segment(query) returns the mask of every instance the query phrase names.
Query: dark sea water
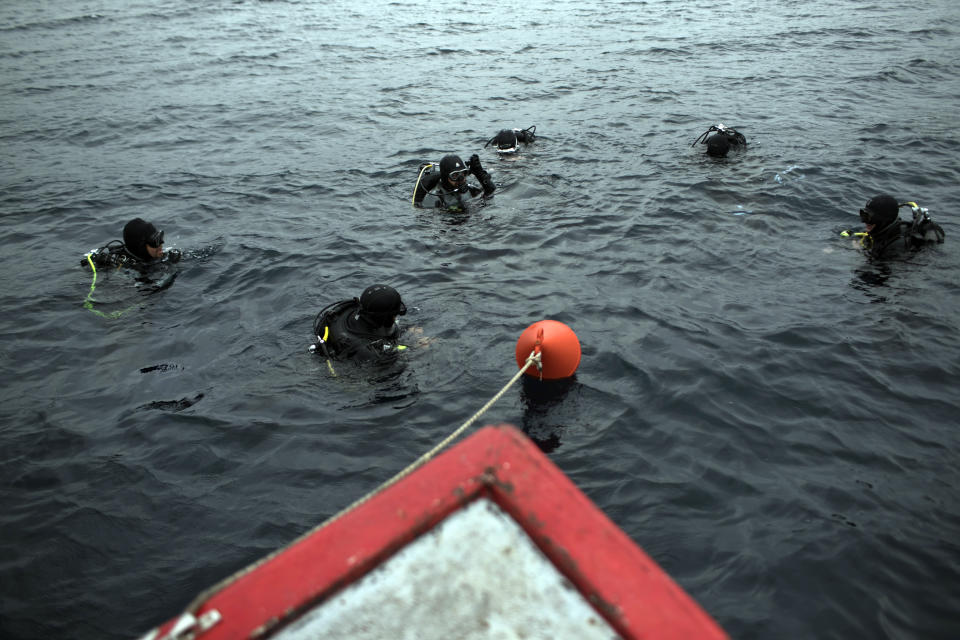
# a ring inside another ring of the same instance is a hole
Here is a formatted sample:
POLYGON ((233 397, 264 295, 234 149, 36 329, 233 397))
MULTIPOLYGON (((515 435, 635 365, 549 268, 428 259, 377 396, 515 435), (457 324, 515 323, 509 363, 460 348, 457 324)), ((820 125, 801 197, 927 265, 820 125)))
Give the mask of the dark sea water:
POLYGON ((575 381, 551 395, 517 384, 481 420, 516 424, 735 638, 960 638, 960 393, 960 194, 960 7, 954 0, 809 2, 726 1, 401 3, 397 2, 94 0, 71 2, 5 2, 0 7, 0 230, 3 266, 0 437, 0 636, 7 638, 132 638, 178 613, 198 592, 308 530, 400 470, 470 417, 515 374, 514 345, 525 326, 548 317, 572 326, 584 349, 575 381), (388 371, 339 365, 337 378, 308 350, 315 312, 376 282, 395 285, 411 309, 403 320, 434 340, 388 371), (92 281, 81 255, 115 238, 135 215, 154 221, 186 256, 172 287, 149 296, 126 272, 100 274, 94 297, 100 310, 126 312, 111 320, 83 308, 92 281), (946 243, 901 260, 873 264, 839 237, 869 197, 884 192, 922 203, 946 231, 946 243), (499 187, 489 205, 461 216, 413 209, 409 200, 420 163, 477 151, 499 187), (715 161, 690 142, 718 121, 738 128, 750 140, 746 152, 715 161), (541 137, 517 161, 501 162, 482 144, 501 128, 532 126, 541 137))

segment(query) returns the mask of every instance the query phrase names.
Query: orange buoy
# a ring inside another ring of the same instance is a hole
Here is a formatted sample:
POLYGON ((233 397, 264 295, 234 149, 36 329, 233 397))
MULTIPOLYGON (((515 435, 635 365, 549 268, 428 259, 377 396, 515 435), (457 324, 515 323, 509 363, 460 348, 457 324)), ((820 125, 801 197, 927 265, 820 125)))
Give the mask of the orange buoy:
MULTIPOLYGON (((561 322, 552 320, 543 320, 534 323, 525 329, 517 341, 515 353, 517 363, 522 369, 532 351, 538 350, 541 354, 542 378, 552 380, 570 377, 577 370, 581 357, 581 347, 578 339, 573 330, 561 322)), ((525 374, 535 377, 541 377, 541 373, 534 364, 526 369, 525 374)))

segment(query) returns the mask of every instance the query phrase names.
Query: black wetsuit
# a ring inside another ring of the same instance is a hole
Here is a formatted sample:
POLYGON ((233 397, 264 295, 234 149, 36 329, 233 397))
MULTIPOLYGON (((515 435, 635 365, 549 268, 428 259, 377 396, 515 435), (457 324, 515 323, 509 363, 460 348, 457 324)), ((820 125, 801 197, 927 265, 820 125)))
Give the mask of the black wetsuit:
POLYGON ((314 326, 315 335, 321 341, 318 345, 318 352, 333 358, 380 362, 391 362, 406 347, 398 343, 403 330, 394 321, 389 328, 370 322, 359 313, 361 304, 356 300, 344 300, 327 307, 318 314, 314 326))
MULTIPOLYGON (((168 251, 163 258, 154 259, 137 255, 130 251, 125 244, 117 239, 90 253, 90 259, 96 267, 112 266, 116 267, 125 266, 133 268, 142 273, 156 266, 166 262, 175 263, 181 259, 181 252, 177 250, 168 251)), ((86 255, 81 262, 82 265, 88 265, 86 255)))
POLYGON ((172 266, 181 259, 182 255, 179 250, 172 250, 165 253, 164 257, 155 259, 142 257, 134 254, 118 239, 89 254, 83 258, 81 264, 88 267, 91 261, 94 267, 94 283, 96 278, 96 272, 98 268, 110 267, 117 268, 124 267, 132 269, 137 272, 136 280, 142 293, 155 293, 166 289, 171 286, 179 274, 179 268, 172 266))
POLYGON ((467 184, 455 189, 447 181, 442 181, 439 172, 433 172, 424 176, 417 185, 414 200, 415 206, 423 206, 424 198, 429 194, 435 197, 433 207, 454 210, 463 210, 465 201, 476 197, 480 195, 487 196, 493 193, 496 188, 488 172, 482 170, 471 173, 480 181, 483 188, 467 184))
POLYGON ((937 224, 928 218, 910 222, 898 218, 881 230, 872 232, 862 238, 862 246, 872 258, 889 258, 921 247, 926 244, 943 243, 945 235, 943 229, 937 224))

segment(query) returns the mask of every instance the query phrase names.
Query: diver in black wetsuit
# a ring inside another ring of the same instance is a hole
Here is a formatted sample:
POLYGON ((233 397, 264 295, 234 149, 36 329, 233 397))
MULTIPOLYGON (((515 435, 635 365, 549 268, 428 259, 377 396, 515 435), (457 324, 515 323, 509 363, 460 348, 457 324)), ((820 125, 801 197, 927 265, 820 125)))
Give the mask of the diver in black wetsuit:
MULTIPOLYGON (((926 209, 913 202, 898 203, 894 197, 884 194, 872 197, 859 212, 861 220, 865 225, 865 232, 852 234, 860 237, 860 247, 872 258, 890 257, 920 248, 925 244, 940 243, 944 241, 945 234, 942 228, 931 220, 926 209), (911 207, 913 215, 912 222, 899 219, 899 207, 911 207)), ((848 237, 851 232, 847 231, 841 234, 848 237)))
POLYGON ((484 147, 493 145, 496 152, 500 154, 507 154, 516 153, 519 149, 520 143, 529 144, 535 141, 535 125, 525 129, 506 129, 502 130, 487 142, 484 147))
POLYGON ((138 273, 136 280, 140 291, 147 294, 159 292, 171 286, 178 274, 178 268, 169 266, 181 260, 181 252, 177 250, 163 252, 164 232, 156 229, 154 225, 139 218, 135 218, 126 224, 123 231, 123 241, 115 240, 100 248, 84 255, 81 264, 91 268, 93 280, 88 294, 83 304, 85 308, 100 316, 108 318, 117 318, 124 314, 127 310, 119 310, 104 312, 95 308, 96 301, 93 297, 98 275, 97 267, 131 267, 138 273))
POLYGON ((178 262, 182 256, 179 250, 163 251, 164 231, 156 229, 154 225, 139 218, 135 218, 127 223, 123 230, 123 242, 115 240, 83 257, 83 264, 90 262, 97 266, 129 266, 142 271, 165 260, 172 263, 178 262))
POLYGON ((397 316, 405 315, 407 310, 398 292, 388 285, 376 284, 365 289, 360 297, 333 303, 319 312, 314 322, 314 334, 317 338, 317 344, 311 347, 311 351, 318 350, 329 358, 384 362, 393 360, 407 347, 398 343, 402 332, 396 320, 397 316))
POLYGON ((429 164, 422 167, 414 193, 413 204, 418 207, 429 206, 456 211, 463 210, 465 201, 481 195, 485 198, 494 192, 496 188, 490 175, 483 169, 478 154, 473 154, 465 165, 457 155, 445 155, 439 163, 439 172, 431 172, 424 176, 424 171, 434 166, 429 164), (473 174, 483 187, 478 187, 467 184, 467 174, 473 174), (424 205, 426 196, 432 196, 428 204, 424 205))
POLYGON ((728 153, 730 149, 740 149, 746 147, 746 141, 745 136, 734 129, 725 126, 721 123, 711 127, 697 138, 691 146, 701 143, 707 145, 707 154, 714 157, 725 157, 728 153))

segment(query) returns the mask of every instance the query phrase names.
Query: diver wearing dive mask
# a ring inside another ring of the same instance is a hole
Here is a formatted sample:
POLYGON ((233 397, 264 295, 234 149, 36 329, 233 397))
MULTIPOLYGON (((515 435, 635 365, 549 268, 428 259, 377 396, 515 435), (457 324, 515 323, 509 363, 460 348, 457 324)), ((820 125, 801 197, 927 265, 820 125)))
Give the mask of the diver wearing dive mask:
POLYGON ((422 167, 415 189, 413 199, 414 206, 422 207, 427 196, 432 196, 429 200, 433 207, 454 210, 463 210, 464 200, 479 196, 486 197, 492 194, 496 188, 490 175, 483 169, 478 154, 473 154, 465 164, 459 156, 451 154, 443 157, 439 164, 439 171, 424 174, 427 169, 432 169, 434 165, 429 164, 422 167), (467 183, 467 177, 473 175, 483 185, 479 187, 467 183))

